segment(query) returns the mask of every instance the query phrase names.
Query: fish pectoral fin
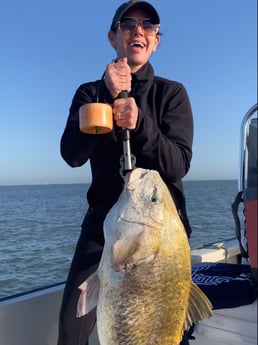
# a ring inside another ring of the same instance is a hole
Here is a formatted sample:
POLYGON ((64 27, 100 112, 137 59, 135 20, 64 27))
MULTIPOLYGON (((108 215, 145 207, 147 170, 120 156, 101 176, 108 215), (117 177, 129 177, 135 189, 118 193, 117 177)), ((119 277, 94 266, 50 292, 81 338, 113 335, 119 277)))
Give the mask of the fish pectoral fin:
POLYGON ((192 282, 192 285, 189 298, 189 303, 185 324, 185 330, 188 330, 191 325, 195 323, 199 320, 204 320, 202 319, 208 318, 212 316, 212 305, 209 299, 196 284, 192 282))
POLYGON ((125 266, 128 261, 138 249, 140 241, 140 239, 143 233, 143 231, 139 233, 131 235, 132 236, 126 236, 116 241, 112 247, 111 252, 111 264, 113 269, 118 272, 124 270, 125 266))
POLYGON ((79 299, 77 305, 77 312, 76 316, 81 317, 85 315, 95 308, 98 304, 99 290, 100 283, 99 278, 97 272, 95 272, 86 280, 79 286, 80 291, 81 291, 79 299))

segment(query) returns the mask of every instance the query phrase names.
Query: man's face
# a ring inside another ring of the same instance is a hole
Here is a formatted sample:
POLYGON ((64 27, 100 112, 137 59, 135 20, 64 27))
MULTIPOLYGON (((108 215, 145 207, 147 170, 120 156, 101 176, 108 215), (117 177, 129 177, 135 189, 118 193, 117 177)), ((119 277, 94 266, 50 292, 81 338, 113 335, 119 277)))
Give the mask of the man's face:
POLYGON ((132 73, 139 71, 147 62, 152 52, 156 51, 158 44, 160 40, 160 36, 154 31, 148 32, 144 29, 140 23, 145 19, 149 19, 149 16, 147 12, 140 10, 129 10, 123 17, 123 19, 128 18, 135 18, 138 22, 134 30, 129 30, 123 29, 118 27, 115 32, 109 31, 109 39, 112 45, 115 49, 117 53, 117 57, 120 58, 127 57, 128 63, 131 68, 132 73))

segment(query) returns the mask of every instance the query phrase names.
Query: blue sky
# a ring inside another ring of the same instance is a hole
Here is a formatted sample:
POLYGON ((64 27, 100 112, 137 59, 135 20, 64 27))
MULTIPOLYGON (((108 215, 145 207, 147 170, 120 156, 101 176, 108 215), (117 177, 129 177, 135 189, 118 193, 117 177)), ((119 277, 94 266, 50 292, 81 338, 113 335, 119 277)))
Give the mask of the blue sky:
MULTIPOLYGON (((76 89, 81 83, 100 78, 106 65, 116 56, 107 39, 107 32, 115 10, 122 1, 51 0, 37 1, 27 0, 21 1, 11 0, 0 3, 0 40, 1 44, 0 65, 0 185, 8 184, 89 182, 91 177, 88 165, 73 169, 66 165, 60 156, 59 150, 60 140, 66 121, 71 101, 76 89)), ((236 179, 238 175, 239 143, 240 127, 243 116, 257 101, 257 0, 157 0, 151 2, 160 12, 162 37, 160 46, 151 59, 157 75, 182 82, 187 89, 193 109, 195 128, 192 167, 186 179, 236 179)))

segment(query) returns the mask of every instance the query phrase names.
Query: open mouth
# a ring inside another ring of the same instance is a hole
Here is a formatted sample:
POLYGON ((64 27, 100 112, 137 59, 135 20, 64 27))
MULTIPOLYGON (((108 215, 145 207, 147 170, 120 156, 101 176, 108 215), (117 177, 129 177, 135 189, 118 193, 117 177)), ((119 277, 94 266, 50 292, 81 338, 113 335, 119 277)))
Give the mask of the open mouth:
POLYGON ((145 48, 145 44, 143 42, 135 41, 133 42, 132 42, 128 45, 132 48, 141 48, 141 49, 145 48))

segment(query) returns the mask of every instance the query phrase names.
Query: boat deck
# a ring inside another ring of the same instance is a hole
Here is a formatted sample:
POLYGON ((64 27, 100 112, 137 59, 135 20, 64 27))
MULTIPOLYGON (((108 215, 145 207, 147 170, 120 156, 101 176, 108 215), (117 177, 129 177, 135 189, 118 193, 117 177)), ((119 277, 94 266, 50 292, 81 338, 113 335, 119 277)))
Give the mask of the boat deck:
POLYGON ((231 344, 238 345, 257 345, 257 299, 253 304, 232 308, 214 310, 213 316, 209 319, 201 321, 196 328, 195 335, 197 340, 189 342, 192 345, 227 345, 231 344))

